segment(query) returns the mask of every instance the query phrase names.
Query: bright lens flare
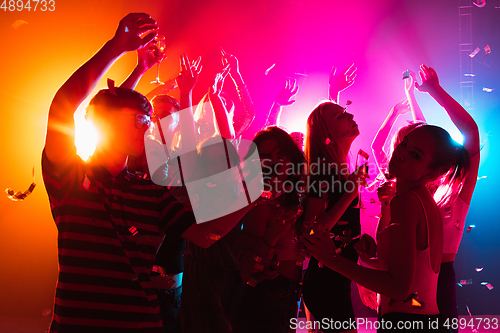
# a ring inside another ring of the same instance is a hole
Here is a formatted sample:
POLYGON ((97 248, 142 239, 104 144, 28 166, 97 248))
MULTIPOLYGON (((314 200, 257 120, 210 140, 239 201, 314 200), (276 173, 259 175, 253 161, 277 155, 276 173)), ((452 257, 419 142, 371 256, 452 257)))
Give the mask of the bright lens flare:
POLYGON ((77 119, 75 122, 75 145, 77 149, 77 153, 85 162, 92 155, 96 147, 99 137, 98 132, 94 125, 90 122, 83 119, 79 121, 77 119))

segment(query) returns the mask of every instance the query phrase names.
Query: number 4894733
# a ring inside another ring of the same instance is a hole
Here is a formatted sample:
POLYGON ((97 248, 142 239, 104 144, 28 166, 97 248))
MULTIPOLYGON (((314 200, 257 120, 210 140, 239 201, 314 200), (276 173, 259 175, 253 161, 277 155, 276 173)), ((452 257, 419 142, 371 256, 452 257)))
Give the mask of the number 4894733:
POLYGON ((3 0, 3 1, 0 7, 0 10, 9 11, 25 11, 23 10, 32 11, 30 10, 37 11, 55 11, 55 0, 24 0, 26 1, 20 0, 3 0))

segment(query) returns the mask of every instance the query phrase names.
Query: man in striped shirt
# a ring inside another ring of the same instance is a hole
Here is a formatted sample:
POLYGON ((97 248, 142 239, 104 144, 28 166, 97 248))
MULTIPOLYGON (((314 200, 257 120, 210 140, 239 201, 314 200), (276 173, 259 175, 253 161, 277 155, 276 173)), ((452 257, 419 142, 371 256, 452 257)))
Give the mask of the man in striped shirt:
POLYGON ((144 147, 144 135, 148 127, 151 105, 145 97, 133 90, 113 87, 100 91, 90 102, 86 115, 101 131, 101 139, 90 161, 86 163, 77 156, 74 141, 74 113, 107 70, 122 54, 144 47, 157 35, 156 21, 146 14, 133 12, 122 19, 114 36, 86 63, 75 72, 56 93, 49 110, 45 147, 42 156, 42 170, 52 212, 58 231, 59 276, 56 289, 54 312, 50 332, 96 332, 162 332, 162 324, 157 300, 149 276, 156 252, 165 234, 182 237, 203 247, 209 247, 217 237, 209 237, 212 233, 223 237, 253 205, 218 219, 200 224, 195 223, 195 216, 175 199, 167 189, 128 172, 126 166, 128 155, 140 155, 144 147))

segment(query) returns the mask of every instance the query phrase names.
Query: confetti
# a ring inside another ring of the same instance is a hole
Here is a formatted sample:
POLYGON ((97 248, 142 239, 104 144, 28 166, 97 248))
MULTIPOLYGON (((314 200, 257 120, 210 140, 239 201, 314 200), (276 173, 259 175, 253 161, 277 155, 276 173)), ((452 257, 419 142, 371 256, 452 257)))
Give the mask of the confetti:
POLYGON ((369 158, 369 154, 364 151, 361 148, 358 152, 358 156, 359 155, 368 160, 369 158))
POLYGON ((258 281, 252 276, 248 281, 247 284, 252 287, 255 287, 257 285, 258 281))
POLYGON ((471 233, 472 228, 476 227, 474 226, 476 225, 472 225, 468 226, 468 227, 466 231, 466 233, 471 233))
POLYGON ((481 285, 487 285, 489 283, 487 282, 481 282, 481 285))
POLYGON ((13 27, 11 28, 17 29, 24 24, 28 24, 29 23, 23 20, 16 20, 11 26, 13 27))
POLYGON ((407 78, 410 78, 410 70, 406 70, 408 71, 404 71, 403 74, 403 80, 407 78))
POLYGON ((486 287, 490 290, 492 290, 494 288, 491 284, 487 283, 489 284, 486 284, 486 287))
POLYGON ((479 268, 475 268, 476 272, 480 272, 485 268, 481 267, 479 268))
POLYGON ((491 49, 489 45, 486 45, 484 48, 485 54, 482 56, 485 56, 490 53, 491 53, 491 49))
POLYGON ((221 239, 222 238, 221 236, 217 234, 209 233, 207 237, 207 239, 216 241, 221 239))
POLYGON ((348 100, 347 99, 346 106, 348 106, 352 104, 352 101, 348 100))
POLYGON ((128 229, 133 236, 137 235, 138 233, 138 231, 136 227, 134 226, 133 226, 128 229))
POLYGON ((489 88, 483 87, 483 91, 488 92, 488 93, 494 91, 494 88, 489 88))
POLYGON ((472 3, 479 8, 481 8, 485 6, 486 4, 486 0, 478 0, 472 3))
POLYGON ((423 308, 423 305, 418 301, 414 298, 412 298, 412 306, 415 308, 423 308))
POLYGON ((276 64, 274 64, 267 69, 266 70, 264 74, 267 76, 271 70, 275 67, 276 64))
POLYGON ((52 310, 50 309, 44 309, 42 312, 42 316, 46 317, 47 316, 51 314, 52 312, 52 310))
POLYGON ((473 283, 472 279, 469 279, 465 280, 460 280, 460 284, 463 285, 469 285, 473 284, 473 283))
POLYGON ((463 285, 459 283, 457 283, 458 286, 463 287, 463 285))
POLYGON ((464 74, 464 76, 473 77, 475 77, 475 74, 464 74))
POLYGON ((268 199, 270 199, 272 196, 272 192, 268 191, 263 191, 261 195, 261 197, 268 199))
POLYGON ((467 311, 470 317, 471 316, 472 316, 469 308, 467 304, 466 307, 467 311))
POLYGON ((477 48, 470 54, 468 55, 472 58, 479 53, 480 49, 479 47, 475 47, 477 48))
POLYGON ((23 192, 20 191, 16 192, 11 189, 12 188, 7 188, 4 193, 7 193, 8 198, 12 200, 13 201, 22 201, 30 194, 31 194, 36 186, 34 182, 34 167, 32 171, 32 176, 33 180, 31 184, 27 190, 23 192))
POLYGON ((482 177, 478 177, 477 180, 482 179, 484 179, 488 177, 486 176, 480 176, 482 177))
POLYGON ((91 185, 90 181, 87 176, 86 174, 83 182, 82 185, 85 190, 90 191, 90 185, 91 185))

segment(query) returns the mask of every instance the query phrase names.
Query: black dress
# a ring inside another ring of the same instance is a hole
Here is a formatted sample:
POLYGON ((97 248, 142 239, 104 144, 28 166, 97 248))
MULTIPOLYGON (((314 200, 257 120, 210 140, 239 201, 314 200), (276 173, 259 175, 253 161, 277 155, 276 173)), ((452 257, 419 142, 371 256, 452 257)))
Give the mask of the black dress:
MULTIPOLYGON (((319 267, 317 260, 312 256, 305 276, 302 290, 304 302, 316 320, 322 322, 322 332, 340 332, 355 328, 347 324, 355 322, 351 298, 351 281, 342 275, 326 267, 319 267)), ((330 169, 324 174, 310 176, 307 190, 309 198, 321 198, 328 199, 327 212, 340 200, 344 193, 354 190, 354 184, 346 179, 338 176, 334 169, 330 169)), ((359 259, 354 247, 355 241, 348 240, 360 235, 361 229, 359 208, 355 208, 358 202, 357 197, 351 203, 335 226, 329 231, 337 236, 335 242, 336 248, 342 248, 341 256, 355 262, 359 259)))

